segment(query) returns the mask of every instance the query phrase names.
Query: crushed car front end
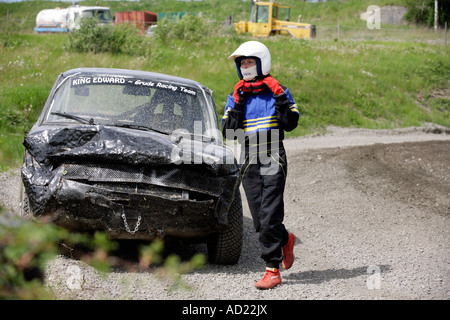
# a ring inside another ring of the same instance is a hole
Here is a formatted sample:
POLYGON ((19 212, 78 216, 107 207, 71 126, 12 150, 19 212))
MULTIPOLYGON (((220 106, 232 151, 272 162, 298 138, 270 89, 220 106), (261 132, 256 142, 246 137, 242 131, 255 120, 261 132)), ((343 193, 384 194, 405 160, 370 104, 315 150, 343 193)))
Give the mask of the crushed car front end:
POLYGON ((109 69, 76 69, 61 75, 56 82, 38 121, 24 140, 25 151, 22 175, 24 190, 24 207, 35 217, 49 217, 51 221, 70 230, 86 232, 105 231, 113 238, 124 239, 153 239, 157 237, 170 236, 185 238, 202 238, 219 232, 229 225, 229 213, 239 194, 239 171, 233 155, 222 143, 218 130, 214 104, 210 90, 193 81, 151 73, 109 69), (157 99, 157 94, 175 96, 175 101, 169 101, 176 115, 162 117, 168 102, 150 102, 157 99), (152 120, 159 115, 158 123, 152 126, 146 123, 150 111, 152 120), (163 124, 168 117, 171 123, 163 124))

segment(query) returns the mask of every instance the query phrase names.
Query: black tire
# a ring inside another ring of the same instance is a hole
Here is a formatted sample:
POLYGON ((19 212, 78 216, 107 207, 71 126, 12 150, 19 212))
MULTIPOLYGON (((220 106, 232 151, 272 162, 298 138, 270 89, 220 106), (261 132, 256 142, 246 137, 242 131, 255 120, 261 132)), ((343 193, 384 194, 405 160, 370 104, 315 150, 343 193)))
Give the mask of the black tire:
POLYGON ((228 224, 226 228, 219 233, 211 236, 207 244, 208 250, 208 259, 211 264, 232 265, 237 263, 241 255, 243 240, 243 213, 241 197, 238 189, 228 215, 228 224))

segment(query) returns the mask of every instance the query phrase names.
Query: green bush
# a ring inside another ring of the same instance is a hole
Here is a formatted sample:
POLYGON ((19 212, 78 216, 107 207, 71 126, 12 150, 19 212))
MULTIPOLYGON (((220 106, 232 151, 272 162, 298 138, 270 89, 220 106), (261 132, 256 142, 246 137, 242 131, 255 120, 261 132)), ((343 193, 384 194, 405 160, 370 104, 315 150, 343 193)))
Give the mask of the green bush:
POLYGON ((32 127, 38 117, 47 98, 50 88, 44 84, 32 84, 25 86, 9 84, 0 88, 0 146, 1 150, 0 155, 0 170, 3 171, 9 166, 16 166, 20 165, 23 154, 23 149, 22 142, 26 132, 32 127))
MULTIPOLYGON (((113 54, 117 54, 121 53, 131 55, 143 55, 147 54, 147 50, 145 50, 145 37, 141 36, 137 28, 130 24, 121 24, 113 27, 112 34, 110 41, 110 50, 113 54)), ((150 46, 147 47, 150 48, 150 46)))
MULTIPOLYGON (((406 20, 413 23, 426 25, 433 28, 435 21, 435 0, 407 0, 406 5, 408 10, 405 16, 406 20)), ((450 15, 450 0, 439 0, 438 3, 438 24, 442 26, 449 21, 450 15)))
POLYGON ((145 46, 146 38, 140 35, 139 31, 132 24, 110 25, 100 25, 97 19, 83 19, 79 29, 68 35, 68 41, 66 48, 70 51, 81 53, 98 53, 109 52, 115 54, 121 54, 138 55, 147 54, 150 46, 145 46))
POLYGON ((68 50, 76 52, 87 52, 98 53, 108 51, 109 43, 111 43, 112 34, 112 30, 110 26, 103 26, 99 25, 97 19, 83 19, 80 26, 80 29, 76 30, 72 33, 69 34, 68 50))
MULTIPOLYGON (((75 249, 83 253, 78 258, 101 272, 108 272, 114 264, 120 265, 121 258, 113 256, 119 247, 119 242, 111 241, 105 233, 97 232, 92 235, 76 233, 72 233, 51 223, 37 220, 25 220, 4 209, 0 205, 0 300, 23 299, 46 299, 57 298, 52 290, 48 290, 45 284, 45 271, 48 262, 59 254, 72 254, 75 249)), ((163 240, 159 239, 139 248, 139 258, 138 265, 141 270, 149 270, 151 266, 158 265, 157 274, 166 275, 173 280, 173 287, 183 286, 181 275, 196 269, 202 269, 206 262, 206 257, 201 254, 196 254, 188 261, 181 261, 176 255, 172 254, 165 259, 162 255, 164 248, 163 240)), ((130 264, 130 271, 134 268, 130 264)))
POLYGON ((38 224, 34 222, 20 219, 11 213, 0 213, 0 299, 33 299, 48 298, 48 295, 43 286, 45 263, 56 254, 59 241, 67 237, 67 232, 50 224, 38 224))
POLYGON ((207 22, 203 19, 194 15, 188 14, 180 18, 175 19, 168 17, 166 17, 159 22, 158 21, 158 26, 155 30, 155 35, 162 40, 163 44, 169 39, 178 39, 188 41, 198 41, 210 34, 210 31, 207 22))

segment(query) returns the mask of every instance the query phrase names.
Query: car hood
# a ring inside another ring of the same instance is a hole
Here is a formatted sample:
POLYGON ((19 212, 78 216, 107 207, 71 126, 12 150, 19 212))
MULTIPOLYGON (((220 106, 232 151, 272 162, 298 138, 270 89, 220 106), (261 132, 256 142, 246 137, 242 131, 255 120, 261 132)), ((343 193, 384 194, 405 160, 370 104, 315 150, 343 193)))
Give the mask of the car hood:
POLYGON ((82 126, 58 128, 50 127, 40 127, 31 131, 24 140, 24 146, 40 165, 47 167, 55 167, 59 164, 66 162, 89 162, 93 163, 106 162, 120 163, 136 165, 140 164, 147 165, 162 165, 188 163, 197 164, 202 164, 216 175, 235 174, 237 170, 237 166, 231 151, 220 145, 187 139, 182 139, 151 132, 124 128, 98 125, 94 126, 82 126))

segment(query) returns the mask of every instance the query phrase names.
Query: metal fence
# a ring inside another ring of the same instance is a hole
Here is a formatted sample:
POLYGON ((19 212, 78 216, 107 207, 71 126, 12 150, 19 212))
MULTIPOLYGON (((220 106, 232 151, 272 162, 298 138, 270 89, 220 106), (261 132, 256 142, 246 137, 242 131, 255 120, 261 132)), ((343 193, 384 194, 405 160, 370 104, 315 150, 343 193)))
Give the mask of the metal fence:
POLYGON ((375 28, 371 25, 364 24, 360 26, 349 26, 339 21, 339 18, 334 25, 317 25, 316 28, 317 38, 325 40, 344 41, 348 40, 357 41, 405 41, 422 42, 432 44, 442 44, 447 45, 448 33, 448 22, 443 27, 436 30, 433 28, 419 27, 407 25, 379 25, 375 28))
MULTIPOLYGON (((363 21, 360 26, 348 25, 339 21, 339 18, 335 24, 316 24, 316 39, 330 41, 405 41, 420 42, 432 44, 440 44, 447 45, 448 41, 448 23, 440 27, 436 30, 433 28, 419 27, 408 25, 385 25, 381 24, 374 27, 368 24, 363 21)), ((33 32, 35 25, 35 19, 30 19, 26 17, 18 19, 11 19, 8 14, 0 16, 0 34, 3 30, 14 29, 19 32, 33 32)), ((225 28, 226 22, 211 22, 213 28, 225 28)), ((228 22, 228 27, 233 28, 233 23, 228 22)))

